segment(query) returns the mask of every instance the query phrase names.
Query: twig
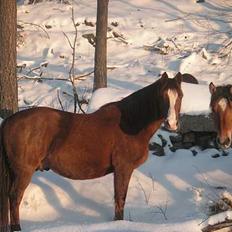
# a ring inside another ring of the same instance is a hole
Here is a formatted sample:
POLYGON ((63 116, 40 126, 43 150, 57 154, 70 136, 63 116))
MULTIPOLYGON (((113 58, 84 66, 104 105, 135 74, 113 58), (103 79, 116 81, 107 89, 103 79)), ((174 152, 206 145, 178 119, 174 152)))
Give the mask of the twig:
POLYGON ((173 39, 170 39, 170 40, 179 51, 180 53, 181 51, 181 50, 178 45, 177 45, 173 39))
POLYGON ((166 217, 167 211, 168 202, 167 200, 164 207, 160 206, 156 206, 156 208, 160 211, 156 212, 158 211, 152 213, 156 214, 161 213, 159 214, 163 215, 164 219, 167 220, 168 220, 167 215, 166 217))
POLYGON ((63 32, 63 33, 67 40, 71 49, 72 49, 72 61, 71 66, 69 72, 69 79, 72 85, 73 94, 74 98, 74 113, 78 112, 77 111, 77 104, 81 112, 85 114, 85 112, 82 108, 77 91, 76 87, 75 86, 75 55, 76 51, 77 33, 78 33, 77 28, 74 17, 74 9, 72 6, 72 15, 71 19, 74 27, 75 29, 75 34, 73 43, 72 44, 68 36, 63 32))
POLYGON ((74 48, 69 38, 65 32, 63 32, 63 34, 67 40, 69 44, 70 48, 74 49, 74 48))
POLYGON ((154 177, 151 172, 150 174, 149 172, 150 179, 151 177, 152 185, 152 190, 155 191, 154 181, 155 181, 154 177))
POLYGON ((94 70, 90 72, 79 76, 74 78, 75 80, 79 79, 78 80, 82 79, 82 78, 90 75, 94 73, 94 70))
POLYGON ((62 102, 60 98, 60 93, 59 95, 60 92, 58 88, 57 91, 57 95, 58 101, 60 105, 62 110, 64 111, 64 108, 62 102))
POLYGON ((149 202, 149 201, 151 193, 148 195, 147 194, 145 190, 140 182, 138 182, 139 185, 144 195, 145 201, 148 206, 149 202))
POLYGON ((40 25, 33 23, 26 22, 19 20, 17 21, 22 23, 22 24, 35 26, 40 28, 46 35, 49 40, 50 38, 50 37, 47 31, 40 25))

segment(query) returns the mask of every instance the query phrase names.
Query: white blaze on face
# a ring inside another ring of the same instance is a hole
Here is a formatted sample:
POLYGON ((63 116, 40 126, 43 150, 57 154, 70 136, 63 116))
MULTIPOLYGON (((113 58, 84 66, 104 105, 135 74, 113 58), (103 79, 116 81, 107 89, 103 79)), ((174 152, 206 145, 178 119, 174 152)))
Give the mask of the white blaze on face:
POLYGON ((168 89, 170 90, 168 90, 169 106, 168 115, 167 120, 171 129, 176 130, 177 128, 177 119, 176 115, 175 106, 178 95, 176 91, 168 89))
POLYGON ((222 98, 218 103, 218 104, 222 111, 225 111, 227 106, 227 100, 224 98, 222 98))

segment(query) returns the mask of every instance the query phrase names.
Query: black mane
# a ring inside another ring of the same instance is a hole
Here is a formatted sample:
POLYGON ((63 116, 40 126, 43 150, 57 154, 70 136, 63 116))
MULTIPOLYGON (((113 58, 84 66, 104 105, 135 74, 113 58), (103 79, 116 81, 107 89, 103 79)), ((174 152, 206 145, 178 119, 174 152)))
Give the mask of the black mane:
POLYGON ((121 113, 121 117, 120 126, 123 131, 128 134, 134 135, 141 131, 142 129, 147 127, 151 123, 156 120, 164 118, 167 116, 168 108, 168 102, 165 102, 161 94, 165 86, 161 85, 162 81, 160 78, 159 80, 152 84, 144 88, 139 90, 128 96, 116 103, 121 113))
POLYGON ((211 99, 210 105, 212 108, 212 104, 222 98, 224 98, 228 100, 228 101, 232 101, 232 95, 230 91, 230 90, 232 86, 232 85, 226 85, 224 86, 218 86, 216 87, 216 91, 212 94, 211 99))

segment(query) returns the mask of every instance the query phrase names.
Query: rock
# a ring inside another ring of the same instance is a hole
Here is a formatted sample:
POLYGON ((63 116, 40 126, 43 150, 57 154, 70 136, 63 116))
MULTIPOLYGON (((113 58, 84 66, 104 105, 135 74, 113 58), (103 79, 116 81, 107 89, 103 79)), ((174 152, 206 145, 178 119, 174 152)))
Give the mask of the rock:
POLYGON ((179 134, 175 136, 172 135, 169 137, 171 142, 173 143, 171 144, 174 144, 182 142, 182 136, 179 134))
POLYGON ((165 147, 167 145, 167 141, 165 140, 161 134, 158 134, 158 136, 161 140, 162 144, 162 147, 165 147))
POLYGON ((216 132, 196 132, 195 135, 196 141, 196 145, 200 147, 200 148, 204 150, 204 149, 211 148, 215 148, 216 146, 215 142, 217 134, 216 132))
POLYGON ((228 152, 227 152, 223 150, 222 152, 222 156, 228 156, 228 152))
POLYGON ((193 143, 193 145, 196 141, 194 132, 189 132, 182 135, 182 141, 183 145, 185 143, 193 143))
POLYGON ((182 142, 177 143, 173 144, 174 145, 168 148, 173 152, 174 152, 179 149, 183 149, 184 148, 182 142))
POLYGON ((163 147, 157 143, 153 142, 154 143, 149 144, 149 150, 153 151, 153 153, 151 154, 158 156, 164 156, 165 155, 163 147))
POLYGON ((193 143, 189 142, 185 143, 183 143, 183 147, 184 149, 188 149, 194 146, 195 145, 194 141, 193 143))
POLYGON ((180 118, 180 128, 179 132, 182 134, 193 131, 194 132, 215 132, 217 131, 215 127, 213 119, 211 114, 207 115, 192 115, 182 114, 180 118))
POLYGON ((175 152, 177 149, 178 151, 178 148, 171 146, 173 147, 169 147, 170 151, 175 152))
POLYGON ((220 154, 217 153, 210 156, 213 158, 217 158, 220 157, 220 154))
POLYGON ((194 156, 195 156, 199 153, 195 150, 191 150, 191 151, 193 155, 194 156))

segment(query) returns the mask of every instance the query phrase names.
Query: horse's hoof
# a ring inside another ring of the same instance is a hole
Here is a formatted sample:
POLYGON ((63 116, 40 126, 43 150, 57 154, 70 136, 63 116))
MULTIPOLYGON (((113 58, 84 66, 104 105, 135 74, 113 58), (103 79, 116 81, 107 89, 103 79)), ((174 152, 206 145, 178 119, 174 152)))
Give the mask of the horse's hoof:
POLYGON ((11 232, 17 231, 21 231, 21 226, 18 224, 14 225, 11 225, 11 232))
POLYGON ((123 216, 122 215, 118 215, 114 217, 114 221, 121 220, 123 220, 123 216))

